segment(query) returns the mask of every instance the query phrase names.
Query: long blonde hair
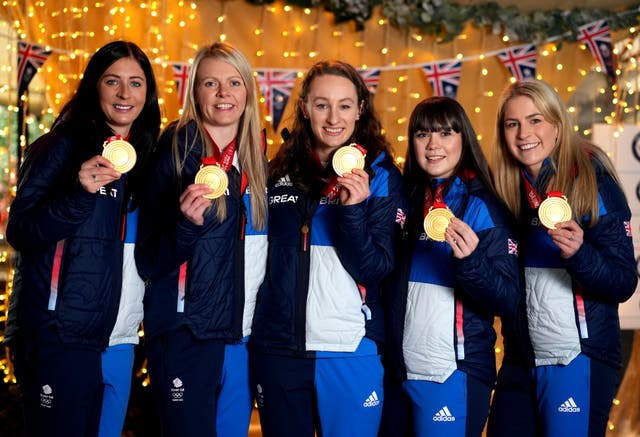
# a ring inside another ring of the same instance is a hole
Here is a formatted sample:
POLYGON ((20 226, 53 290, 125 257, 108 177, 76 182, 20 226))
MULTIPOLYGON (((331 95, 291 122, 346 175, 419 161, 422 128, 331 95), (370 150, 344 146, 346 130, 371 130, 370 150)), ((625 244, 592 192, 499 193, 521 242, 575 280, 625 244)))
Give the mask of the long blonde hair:
MULTIPOLYGON (((207 134, 202 121, 202 116, 196 100, 197 76, 199 66, 204 59, 211 58, 217 58, 231 65, 238 70, 242 78, 247 94, 246 106, 240 120, 236 143, 239 160, 242 170, 246 175, 250 189, 251 217, 253 227, 257 229, 265 229, 267 217, 266 194, 266 160, 263 150, 261 130, 255 81, 249 62, 243 54, 232 46, 222 42, 217 42, 209 46, 202 48, 197 52, 189 73, 185 100, 182 114, 178 121, 174 132, 173 145, 173 152, 177 173, 180 175, 186 159, 196 140, 186 138, 187 130, 183 130, 185 137, 183 143, 184 150, 179 150, 181 146, 178 140, 178 131, 192 120, 196 121, 199 135, 204 144, 203 156, 213 156, 213 146, 207 134)), ((225 197, 221 196, 213 201, 213 206, 216 210, 219 222, 225 220, 227 214, 225 197)))
POLYGON ((572 208, 574 216, 579 219, 588 214, 590 218, 589 226, 596 225, 598 218, 598 189, 593 160, 598 161, 619 185, 620 183, 613 165, 603 150, 581 138, 574 131, 572 122, 568 114, 566 106, 558 94, 549 84, 539 80, 528 80, 509 85, 503 92, 499 102, 496 120, 496 133, 493 164, 496 190, 517 218, 521 220, 521 196, 520 192, 521 178, 520 165, 509 151, 504 134, 504 128, 506 105, 513 97, 522 96, 530 98, 546 121, 554 125, 558 131, 557 144, 550 157, 552 165, 555 171, 544 191, 560 191, 566 196, 572 208))

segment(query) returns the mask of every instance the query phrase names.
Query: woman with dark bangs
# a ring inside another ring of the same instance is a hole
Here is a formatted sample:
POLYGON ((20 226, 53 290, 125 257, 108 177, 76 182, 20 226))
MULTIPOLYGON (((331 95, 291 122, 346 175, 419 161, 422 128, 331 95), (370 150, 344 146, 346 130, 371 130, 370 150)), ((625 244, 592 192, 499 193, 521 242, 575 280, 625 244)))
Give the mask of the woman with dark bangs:
POLYGON ((505 206, 496 197, 487 163, 468 117, 459 103, 447 97, 431 97, 418 104, 411 115, 409 127, 409 145, 404 174, 410 205, 405 235, 397 255, 397 266, 390 280, 386 365, 386 396, 383 415, 382 435, 414 434, 420 436, 480 436, 488 415, 491 391, 495 381, 494 316, 509 317, 515 314, 521 293, 518 269, 517 244, 512 229, 512 218, 505 206))

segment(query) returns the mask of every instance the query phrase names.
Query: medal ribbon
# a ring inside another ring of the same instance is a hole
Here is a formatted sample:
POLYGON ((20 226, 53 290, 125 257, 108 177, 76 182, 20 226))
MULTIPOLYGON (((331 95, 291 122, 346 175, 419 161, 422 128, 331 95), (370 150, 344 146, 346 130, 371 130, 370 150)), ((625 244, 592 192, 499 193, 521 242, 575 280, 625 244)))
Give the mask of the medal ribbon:
MULTIPOLYGON (((325 185, 321 191, 322 195, 327 197, 329 201, 335 200, 338 196, 340 189, 340 185, 337 181, 338 176, 336 174, 332 174, 330 177, 326 178, 319 176, 316 178, 321 181, 322 181, 325 185)), ((320 160, 316 152, 313 150, 313 155, 317 165, 318 170, 321 172, 325 169, 320 160)))
MULTIPOLYGON (((531 208, 536 210, 540 205, 542 201, 540 196, 521 169, 521 172, 524 182, 527 195, 527 199, 531 208)), ((563 194, 559 191, 551 191, 547 193, 546 198, 555 197, 563 198, 563 194)))
POLYGON ((537 209, 542 201, 540 196, 529 180, 526 176, 523 170, 521 168, 521 174, 524 181, 526 194, 527 194, 527 199, 529 204, 532 209, 537 209))
POLYGON ((443 196, 444 183, 439 184, 433 192, 428 186, 425 192, 424 213, 423 217, 427 216, 431 208, 448 208, 444 201, 443 196))
POLYGON ((107 139, 105 143, 105 145, 113 141, 120 140, 128 141, 129 139, 130 133, 128 133, 124 138, 120 135, 109 136, 107 139))
MULTIPOLYGON (((213 156, 205 157, 201 159, 202 166, 213 165, 219 165, 227 174, 233 164, 233 159, 236 152, 236 137, 225 148, 221 155, 219 148, 211 136, 209 134, 209 139, 211 140, 213 147, 213 156)), ((246 174, 242 170, 241 181, 241 193, 245 193, 244 192, 248 183, 246 174)))
POLYGON ((360 145, 356 143, 351 143, 350 146, 357 148, 363 155, 364 156, 366 157, 366 149, 360 145))

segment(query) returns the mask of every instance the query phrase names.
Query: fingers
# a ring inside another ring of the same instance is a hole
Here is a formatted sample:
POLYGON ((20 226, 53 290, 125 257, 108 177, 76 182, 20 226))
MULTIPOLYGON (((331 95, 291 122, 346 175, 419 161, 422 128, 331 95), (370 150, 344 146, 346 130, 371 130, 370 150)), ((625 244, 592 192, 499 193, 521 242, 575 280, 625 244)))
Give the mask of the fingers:
POLYGON ((358 169, 354 169, 350 172, 345 173, 337 179, 338 183, 342 186, 341 199, 341 203, 344 205, 354 204, 362 202, 370 195, 369 180, 369 175, 364 170, 358 169))
POLYGON ((455 257, 462 258, 471 254, 476 248, 478 246, 479 240, 476 233, 472 230, 470 226, 465 223, 461 220, 454 217, 449 224, 445 232, 445 238, 446 240, 452 248, 455 257))
POLYGON ((181 195, 179 199, 180 205, 180 209, 183 214, 188 220, 197 225, 201 225, 204 224, 204 217, 206 210, 212 205, 212 200, 204 197, 203 196, 212 192, 212 190, 207 184, 190 184, 181 195))
POLYGON ((113 164, 108 160, 100 155, 96 155, 82 164, 78 173, 78 180, 85 190, 92 193, 96 193, 100 188, 120 178, 121 174, 113 168, 113 164))
POLYGON ((571 220, 566 222, 556 223, 555 229, 550 229, 548 233, 553 243, 555 243, 559 248, 561 257, 568 258, 574 255, 579 250, 583 243, 584 231, 575 221, 571 220))

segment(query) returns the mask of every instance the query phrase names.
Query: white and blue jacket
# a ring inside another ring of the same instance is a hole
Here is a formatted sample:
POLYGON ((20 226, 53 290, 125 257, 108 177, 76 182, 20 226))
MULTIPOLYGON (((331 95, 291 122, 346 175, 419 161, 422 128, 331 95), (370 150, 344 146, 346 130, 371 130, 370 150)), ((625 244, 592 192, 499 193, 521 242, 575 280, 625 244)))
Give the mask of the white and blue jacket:
POLYGON ((312 357, 317 352, 354 352, 363 338, 367 337, 379 343, 383 341, 384 322, 380 304, 380 281, 392 270, 394 259, 394 242, 404 220, 402 186, 402 179, 399 171, 385 154, 381 154, 371 164, 370 196, 364 201, 355 205, 341 205, 338 200, 331 202, 325 196, 315 197, 296 186, 286 177, 270 182, 268 190, 269 208, 269 259, 266 277, 259 291, 252 335, 253 348, 261 352, 312 357))
MULTIPOLYGON (((200 168, 203 144, 198 134, 195 121, 184 126, 190 139, 196 138, 196 144, 186 158, 180 180, 176 180, 175 166, 171 145, 175 125, 166 129, 161 138, 151 167, 153 171, 147 193, 140 203, 138 238, 136 246, 136 262, 141 276, 146 282, 144 317, 145 334, 149 338, 185 326, 197 339, 219 339, 231 343, 238 342, 250 334, 256 295, 266 269, 267 241, 266 229, 259 231, 253 228, 251 220, 250 197, 251 186, 240 194, 241 178, 236 154, 232 168, 228 172, 229 186, 225 194, 227 217, 223 222, 219 222, 213 209, 206 212, 203 226, 197 226, 185 218, 179 209, 179 197, 186 187, 194 182, 195 175, 200 168)), ((184 138, 181 132, 177 138, 184 138)))
POLYGON ((38 338, 53 329, 62 343, 78 345, 101 350, 107 347, 118 313, 123 281, 123 235, 127 229, 127 206, 130 197, 126 189, 126 175, 101 188, 97 193, 88 193, 78 181, 78 170, 83 162, 102 151, 103 139, 112 134, 110 130, 96 132, 95 139, 84 142, 73 138, 69 127, 62 125, 37 139, 26 150, 25 159, 19 170, 17 194, 11 206, 7 228, 7 241, 17 250, 13 291, 11 297, 5 339, 10 342, 23 336, 38 338))
MULTIPOLYGON (((406 241, 399 255, 397 268, 389 279, 388 310, 388 343, 386 348, 385 361, 389 375, 398 380, 417 380, 443 382, 456 370, 461 370, 493 386, 495 379, 495 343, 494 316, 509 318, 515 317, 522 292, 513 219, 507 209, 474 178, 467 182, 456 176, 444 194, 444 201, 452 212, 472 228, 479 238, 479 245, 470 255, 462 259, 453 258, 451 248, 447 242, 440 242, 429 239, 422 228, 406 241)), ((411 211, 412 221, 422 223, 423 209, 421 205, 411 211)), ((436 180, 436 186, 445 181, 436 180)))
MULTIPOLYGON (((505 339, 525 345, 530 349, 518 357, 518 350, 506 346, 505 351, 505 360, 518 359, 528 365, 568 365, 580 352, 604 362, 613 367, 621 367, 620 333, 618 313, 618 304, 628 299, 636 289, 637 277, 630 223, 631 214, 622 190, 610 175, 594 160, 598 186, 599 220, 595 227, 588 227, 588 216, 578 220, 584 229, 584 242, 576 254, 566 260, 559 256, 559 248, 553 243, 537 217, 537 210, 533 210, 523 197, 524 219, 522 228, 524 247, 524 270, 526 285, 526 306, 519 317, 526 322, 526 326, 518 331, 528 331, 528 335, 518 335, 507 328, 504 333, 505 339)), ((537 181, 531 181, 538 190, 536 184, 547 179, 548 173, 553 171, 547 159, 537 181)))

